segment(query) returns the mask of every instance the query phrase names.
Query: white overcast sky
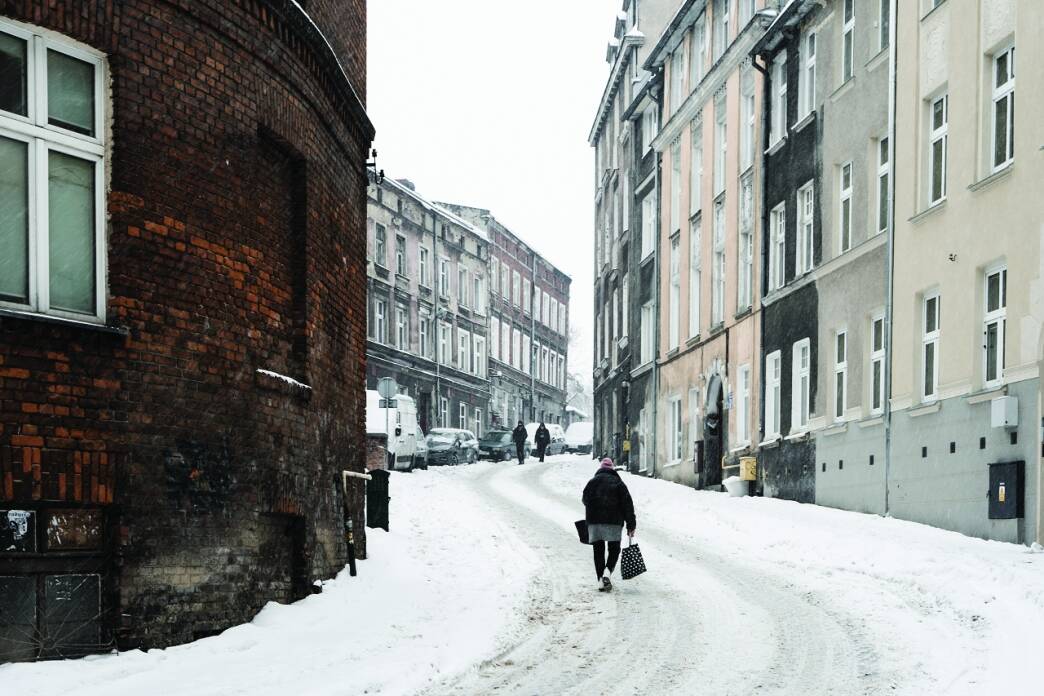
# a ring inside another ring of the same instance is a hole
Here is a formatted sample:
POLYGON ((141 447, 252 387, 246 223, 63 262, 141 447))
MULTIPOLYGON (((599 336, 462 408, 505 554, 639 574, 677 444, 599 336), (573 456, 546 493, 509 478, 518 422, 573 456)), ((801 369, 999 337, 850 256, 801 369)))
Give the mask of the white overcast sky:
POLYGON ((377 129, 378 164, 389 177, 412 179, 422 197, 486 207, 513 231, 572 278, 570 317, 577 339, 570 348, 569 371, 583 374, 589 384, 592 370, 593 316, 593 155, 586 139, 609 71, 604 52, 623 0, 368 0, 368 112, 377 129))

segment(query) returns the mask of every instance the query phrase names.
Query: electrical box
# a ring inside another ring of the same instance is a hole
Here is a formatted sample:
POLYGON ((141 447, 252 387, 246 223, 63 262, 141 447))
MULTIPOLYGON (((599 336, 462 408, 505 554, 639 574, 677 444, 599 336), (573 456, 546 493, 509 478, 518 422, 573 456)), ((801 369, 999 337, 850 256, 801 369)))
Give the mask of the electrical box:
POLYGON ((1012 519, 1024 517, 1024 486, 1025 466, 1023 460, 1013 462, 1001 462, 989 464, 989 519, 1012 519))
POLYGON ((991 400, 991 426, 997 428, 1014 428, 1018 426, 1018 401, 1017 397, 1011 396, 1002 396, 991 400))
POLYGON ((740 479, 744 481, 756 481, 757 465, 757 459, 754 457, 740 457, 740 479))

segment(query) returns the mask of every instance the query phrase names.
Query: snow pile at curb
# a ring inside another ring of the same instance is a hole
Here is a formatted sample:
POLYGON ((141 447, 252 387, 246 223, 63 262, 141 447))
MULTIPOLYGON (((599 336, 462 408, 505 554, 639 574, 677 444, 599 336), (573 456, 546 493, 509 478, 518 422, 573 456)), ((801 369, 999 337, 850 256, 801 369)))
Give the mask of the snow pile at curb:
POLYGON ((59 662, 0 666, 0 693, 9 694, 103 696, 281 694, 410 694, 495 654, 526 592, 529 576, 518 567, 518 540, 467 488, 468 475, 434 470, 392 477, 391 533, 368 529, 370 559, 360 562, 358 576, 351 579, 346 570, 323 585, 323 592, 291 605, 270 603, 249 623, 231 628, 220 635, 164 650, 138 651, 59 662))

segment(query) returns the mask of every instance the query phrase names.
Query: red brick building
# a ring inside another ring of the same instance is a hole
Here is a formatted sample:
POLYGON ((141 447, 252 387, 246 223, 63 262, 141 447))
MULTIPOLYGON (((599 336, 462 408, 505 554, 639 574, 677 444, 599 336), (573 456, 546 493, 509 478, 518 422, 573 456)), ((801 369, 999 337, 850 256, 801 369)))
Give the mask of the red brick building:
MULTIPOLYGON (((340 470, 363 470, 366 324, 366 155, 374 133, 365 111, 365 0, 0 0, 0 661, 79 654, 101 646, 162 646, 210 634, 250 618, 266 601, 290 601, 308 592, 313 579, 333 576, 345 561, 340 470)), ((347 500, 361 534, 361 490, 347 500)))

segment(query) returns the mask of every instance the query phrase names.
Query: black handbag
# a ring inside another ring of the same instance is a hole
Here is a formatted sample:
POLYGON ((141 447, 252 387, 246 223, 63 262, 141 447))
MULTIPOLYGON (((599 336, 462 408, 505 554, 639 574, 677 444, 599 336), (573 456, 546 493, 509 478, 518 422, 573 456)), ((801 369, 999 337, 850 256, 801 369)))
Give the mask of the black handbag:
POLYGON ((640 549, 638 544, 633 544, 629 536, 629 545, 622 550, 621 559, 621 575, 624 580, 631 579, 647 571, 640 549))
POLYGON ((586 520, 576 520, 575 525, 581 544, 589 544, 589 537, 588 528, 586 520))

